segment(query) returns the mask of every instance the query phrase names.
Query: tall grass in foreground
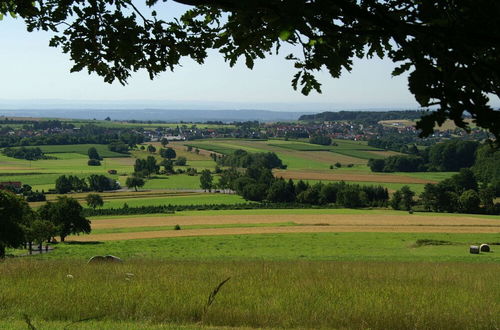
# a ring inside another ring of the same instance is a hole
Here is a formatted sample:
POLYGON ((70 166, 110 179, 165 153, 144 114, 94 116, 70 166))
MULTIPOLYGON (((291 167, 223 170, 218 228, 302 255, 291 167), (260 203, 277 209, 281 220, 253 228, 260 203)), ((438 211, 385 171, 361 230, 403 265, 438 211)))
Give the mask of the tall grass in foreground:
POLYGON ((338 328, 406 329, 461 329, 465 328, 494 329, 500 326, 500 264, 361 262, 171 262, 152 260, 134 260, 120 264, 88 265, 78 261, 55 260, 13 259, 0 263, 0 324, 13 316, 18 324, 25 314, 41 326, 45 322, 70 322, 93 317, 106 322, 169 323, 191 325, 303 328, 333 327, 338 328), (221 287, 214 301, 207 307, 207 299, 220 282, 231 276, 231 280, 221 287))

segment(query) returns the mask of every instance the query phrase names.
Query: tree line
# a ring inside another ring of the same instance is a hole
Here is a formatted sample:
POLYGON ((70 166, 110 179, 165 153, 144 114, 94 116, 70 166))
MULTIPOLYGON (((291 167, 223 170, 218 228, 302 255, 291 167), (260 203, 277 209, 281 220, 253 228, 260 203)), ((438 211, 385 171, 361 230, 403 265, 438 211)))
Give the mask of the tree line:
POLYGON ((413 155, 397 155, 388 157, 385 159, 370 159, 368 165, 373 172, 416 172, 449 171, 457 171, 463 168, 471 167, 474 164, 476 152, 480 145, 478 141, 458 140, 450 140, 445 142, 436 144, 422 150, 416 148, 412 148, 413 155))
POLYGON ((3 148, 2 153, 6 156, 18 159, 31 160, 48 159, 39 147, 30 148, 24 147, 21 147, 17 148, 3 148))
POLYGON ((394 209, 411 210, 415 208, 419 208, 426 211, 456 213, 454 212, 467 213, 500 214, 500 203, 494 203, 495 193, 493 188, 483 184, 482 186, 478 183, 475 173, 470 169, 462 169, 459 173, 436 184, 426 184, 423 191, 419 196, 418 200, 414 199, 415 194, 409 187, 405 186, 393 194, 389 204, 394 209))
POLYGON ((57 178, 55 184, 55 192, 59 194, 65 194, 71 192, 82 192, 93 191, 100 192, 105 191, 116 190, 121 188, 117 181, 104 175, 93 174, 85 178, 81 178, 77 176, 69 175, 70 176, 63 175, 57 178))
POLYGON ((375 124, 383 120, 392 120, 407 119, 409 120, 420 119, 423 114, 423 111, 341 111, 337 112, 326 112, 310 115, 304 115, 300 116, 299 120, 304 121, 352 121, 361 122, 369 124, 375 124))
POLYGON ((114 144, 114 149, 117 150, 117 146, 127 145, 126 150, 120 149, 122 151, 128 151, 128 148, 144 142, 144 136, 132 129, 126 128, 119 128, 115 129, 107 128, 91 124, 87 124, 81 126, 78 130, 74 129, 70 132, 53 132, 50 134, 30 136, 4 135, 0 136, 0 147, 32 146, 47 145, 91 144, 114 144))
POLYGON ((221 157, 217 158, 217 164, 221 166, 225 166, 243 168, 256 167, 260 167, 268 169, 276 168, 285 169, 286 167, 279 158, 274 152, 260 153, 250 153, 244 150, 239 149, 234 151, 232 155, 224 155, 221 157))
POLYGON ((221 171, 218 183, 214 183, 211 173, 207 170, 203 171, 200 177, 200 188, 207 190, 214 188, 234 191, 248 201, 279 203, 296 203, 310 205, 323 205, 334 204, 338 206, 347 207, 386 206, 389 198, 388 190, 380 186, 364 186, 342 182, 334 183, 317 183, 312 185, 301 180, 296 183, 291 179, 286 181, 282 178, 275 178, 270 168, 254 165, 247 168, 243 171, 234 167, 221 171))

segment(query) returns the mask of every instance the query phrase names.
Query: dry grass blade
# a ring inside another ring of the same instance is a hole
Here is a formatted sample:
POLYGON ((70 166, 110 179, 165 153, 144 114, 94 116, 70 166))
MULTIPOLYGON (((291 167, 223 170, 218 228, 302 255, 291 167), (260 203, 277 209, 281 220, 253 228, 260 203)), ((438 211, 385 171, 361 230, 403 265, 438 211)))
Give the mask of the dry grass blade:
POLYGON ((31 320, 27 314, 23 314, 22 316, 24 321, 25 321, 28 327, 28 329, 33 330, 37 330, 37 328, 32 324, 31 320))
POLYGON ((210 294, 208 298, 208 300, 204 308, 204 313, 202 314, 205 314, 210 306, 213 304, 218 293, 223 286, 224 285, 229 281, 231 277, 229 277, 227 278, 218 284, 210 294))
POLYGON ((74 324, 89 321, 94 320, 98 320, 104 317, 106 315, 100 315, 102 316, 87 317, 89 318, 80 319, 76 321, 71 322, 66 325, 65 326, 63 329, 69 329, 70 326, 74 324))

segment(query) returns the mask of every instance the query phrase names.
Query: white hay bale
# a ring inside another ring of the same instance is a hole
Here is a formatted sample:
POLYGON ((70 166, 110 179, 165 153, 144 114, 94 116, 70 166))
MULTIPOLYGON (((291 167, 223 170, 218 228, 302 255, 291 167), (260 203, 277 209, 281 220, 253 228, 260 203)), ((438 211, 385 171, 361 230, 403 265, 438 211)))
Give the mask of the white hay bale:
POLYGON ((479 254, 480 250, 479 246, 475 245, 471 245, 470 248, 470 253, 473 254, 479 254))
POLYGON ((120 258, 115 256, 109 255, 108 255, 104 256, 104 257, 107 262, 122 262, 124 261, 120 258))
POLYGON ((94 256, 89 259, 88 264, 92 263, 96 263, 111 262, 111 263, 116 262, 122 262, 124 261, 120 258, 115 256, 110 255, 107 255, 103 256, 94 256))
POLYGON ((490 252, 490 246, 487 244, 481 244, 480 247, 480 252, 490 252))

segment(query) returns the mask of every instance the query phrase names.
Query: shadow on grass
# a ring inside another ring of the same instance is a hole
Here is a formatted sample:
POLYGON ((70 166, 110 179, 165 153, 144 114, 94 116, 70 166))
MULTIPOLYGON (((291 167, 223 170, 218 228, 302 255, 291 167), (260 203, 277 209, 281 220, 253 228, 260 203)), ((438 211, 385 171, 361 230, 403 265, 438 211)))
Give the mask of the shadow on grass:
POLYGON ((73 245, 93 245, 104 244, 104 242, 98 241, 67 241, 69 242, 65 242, 62 244, 73 245))

